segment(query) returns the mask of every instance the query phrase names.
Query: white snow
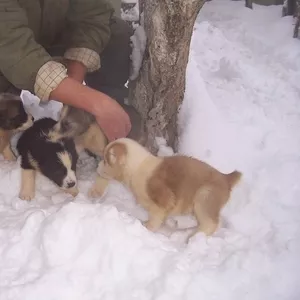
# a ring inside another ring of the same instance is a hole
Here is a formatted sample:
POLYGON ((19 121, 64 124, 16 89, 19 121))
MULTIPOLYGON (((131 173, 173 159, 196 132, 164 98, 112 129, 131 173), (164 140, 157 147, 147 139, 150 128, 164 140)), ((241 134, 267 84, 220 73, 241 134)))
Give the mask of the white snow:
POLYGON ((139 5, 138 1, 122 1, 123 3, 134 4, 135 4, 132 8, 125 11, 121 8, 121 18, 124 20, 132 22, 137 22, 139 19, 139 5))
POLYGON ((139 25, 135 30, 133 35, 131 37, 132 52, 131 57, 131 69, 130 80, 134 80, 138 77, 139 73, 142 63, 146 46, 147 39, 145 31, 143 25, 139 25))
POLYGON ((160 156, 170 156, 174 155, 174 151, 171 147, 167 145, 167 142, 164 138, 160 137, 156 137, 156 146, 158 149, 157 155, 160 156))
MULTIPOLYGON (((207 161, 226 173, 236 168, 244 173, 243 179, 233 192, 230 202, 224 211, 222 228, 210 239, 199 233, 189 244, 183 244, 181 233, 174 233, 169 236, 149 232, 141 224, 140 220, 146 220, 147 214, 135 202, 128 190, 119 184, 111 182, 104 197, 93 202, 85 196, 95 175, 96 163, 91 157, 83 156, 78 166, 80 195, 74 200, 60 191, 45 178, 38 176, 36 200, 28 203, 18 199, 20 177, 19 164, 0 160, 0 300, 54 300, 67 299, 94 300, 98 299, 139 300, 236 300, 298 300, 300 293, 299 279, 300 227, 300 135, 299 74, 300 54, 299 40, 292 38, 292 17, 281 18, 281 6, 262 7, 254 5, 254 11, 244 8, 244 1, 215 0, 206 3, 200 14, 195 27, 187 73, 187 90, 180 114, 180 151, 207 161)), ((157 138, 157 143, 162 146, 161 156, 165 150, 172 153, 163 140, 157 138)), ((180 224, 193 223, 191 218, 178 218, 180 224)))

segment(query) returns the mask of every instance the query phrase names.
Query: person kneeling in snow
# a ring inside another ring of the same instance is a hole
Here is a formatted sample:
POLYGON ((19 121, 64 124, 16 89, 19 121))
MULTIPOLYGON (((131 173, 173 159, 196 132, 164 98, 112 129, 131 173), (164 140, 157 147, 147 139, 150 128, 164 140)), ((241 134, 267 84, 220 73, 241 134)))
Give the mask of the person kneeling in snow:
MULTIPOLYGON (((127 91, 124 85, 129 77, 130 59, 130 38, 132 34, 130 26, 124 21, 117 17, 111 4, 105 0, 2 0, 0 4, 0 92, 10 92, 19 93, 23 90, 28 90, 44 101, 51 99, 86 110, 94 115, 109 140, 127 136, 131 128, 131 118, 140 118, 134 108, 126 108, 124 101, 127 91), (84 80, 88 86, 82 85, 84 80)), ((113 0, 117 2, 121 0, 113 0)))

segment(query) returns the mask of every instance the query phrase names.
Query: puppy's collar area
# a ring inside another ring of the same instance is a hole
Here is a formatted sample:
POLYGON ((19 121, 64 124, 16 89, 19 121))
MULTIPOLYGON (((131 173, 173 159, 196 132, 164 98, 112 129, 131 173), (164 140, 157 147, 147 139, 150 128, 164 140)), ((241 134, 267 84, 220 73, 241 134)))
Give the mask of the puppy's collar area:
POLYGON ((152 154, 150 157, 147 157, 143 159, 140 163, 141 164, 136 165, 134 168, 127 165, 125 165, 125 172, 127 175, 126 174, 125 178, 127 177, 126 181, 128 186, 131 186, 132 184, 132 180, 134 175, 142 165, 146 163, 146 162, 152 158, 153 158, 152 154))

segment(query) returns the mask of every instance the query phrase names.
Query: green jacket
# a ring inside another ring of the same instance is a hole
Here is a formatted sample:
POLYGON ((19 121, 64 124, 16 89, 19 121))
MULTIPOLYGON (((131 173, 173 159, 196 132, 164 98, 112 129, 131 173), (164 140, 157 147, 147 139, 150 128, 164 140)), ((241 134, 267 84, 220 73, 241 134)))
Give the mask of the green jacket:
MULTIPOLYGON (((105 0, 0 0, 0 72, 17 88, 31 91, 46 99, 50 92, 55 88, 55 84, 42 95, 36 82, 38 78, 40 82, 44 82, 45 77, 53 73, 53 70, 59 65, 53 65, 53 60, 45 49, 55 43, 59 37, 64 41, 67 51, 65 57, 71 59, 77 59, 87 66, 88 71, 92 71, 100 67, 100 59, 98 54, 102 51, 108 42, 110 37, 110 21, 114 11, 110 3, 105 0), (92 56, 94 60, 92 64, 88 61, 88 56, 92 56), (82 61, 83 53, 88 53, 82 61)), ((66 76, 66 70, 60 65, 61 74, 64 74, 61 79, 66 76)), ((52 82, 55 78, 52 76, 52 82)))

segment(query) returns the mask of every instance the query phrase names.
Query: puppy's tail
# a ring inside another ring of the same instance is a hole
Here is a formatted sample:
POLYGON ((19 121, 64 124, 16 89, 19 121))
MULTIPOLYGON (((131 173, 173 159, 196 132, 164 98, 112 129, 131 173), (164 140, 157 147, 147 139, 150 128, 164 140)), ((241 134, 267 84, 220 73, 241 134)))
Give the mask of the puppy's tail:
POLYGON ((235 171, 226 175, 227 180, 231 188, 232 188, 238 183, 242 176, 242 173, 238 171, 235 171))

